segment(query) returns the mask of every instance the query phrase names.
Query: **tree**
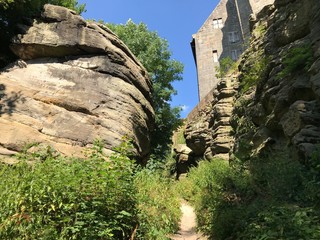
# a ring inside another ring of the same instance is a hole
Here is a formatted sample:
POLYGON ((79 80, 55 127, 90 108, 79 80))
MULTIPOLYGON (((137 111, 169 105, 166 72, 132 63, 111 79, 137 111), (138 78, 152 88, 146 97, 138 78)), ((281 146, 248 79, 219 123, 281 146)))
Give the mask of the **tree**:
POLYGON ((151 142, 152 148, 152 153, 158 156, 162 155, 168 150, 173 130, 177 128, 181 123, 180 116, 181 107, 171 107, 169 103, 176 92, 172 85, 172 81, 180 80, 182 79, 183 65, 178 61, 171 59, 171 53, 169 50, 167 41, 159 36, 157 32, 149 31, 147 27, 144 23, 135 24, 131 19, 124 25, 107 24, 108 27, 117 34, 120 39, 126 44, 133 53, 141 62, 147 70, 151 78, 153 85, 153 100, 156 117, 156 121, 155 128, 152 133, 152 138, 151 142))

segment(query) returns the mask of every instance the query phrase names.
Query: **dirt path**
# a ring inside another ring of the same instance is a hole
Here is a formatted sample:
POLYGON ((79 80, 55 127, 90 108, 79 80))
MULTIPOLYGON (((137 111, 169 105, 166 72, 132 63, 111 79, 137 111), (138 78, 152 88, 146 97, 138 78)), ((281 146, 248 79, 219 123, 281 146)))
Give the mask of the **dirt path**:
POLYGON ((202 235, 197 233, 196 228, 196 216, 193 207, 189 205, 186 201, 181 201, 181 210, 183 215, 182 216, 180 224, 180 228, 179 232, 171 237, 172 240, 206 240, 208 239, 202 236, 202 235))

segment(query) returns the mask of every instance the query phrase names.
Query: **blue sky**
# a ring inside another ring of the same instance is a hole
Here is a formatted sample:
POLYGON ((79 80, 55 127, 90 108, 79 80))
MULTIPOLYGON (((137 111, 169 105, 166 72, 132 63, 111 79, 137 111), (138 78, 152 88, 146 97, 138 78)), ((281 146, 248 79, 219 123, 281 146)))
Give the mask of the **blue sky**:
POLYGON ((146 24, 149 30, 158 32, 159 36, 168 40, 169 46, 172 53, 172 58, 181 62, 184 64, 183 80, 173 84, 178 93, 177 95, 173 96, 172 102, 172 106, 182 106, 183 110, 180 116, 184 117, 198 104, 198 93, 196 69, 190 46, 190 42, 192 38, 192 34, 196 33, 216 6, 219 0, 164 0, 160 1, 144 0, 79 0, 79 3, 86 3, 87 12, 82 14, 84 18, 88 19, 103 20, 108 23, 125 24, 128 19, 132 19, 136 24, 142 22, 146 24))

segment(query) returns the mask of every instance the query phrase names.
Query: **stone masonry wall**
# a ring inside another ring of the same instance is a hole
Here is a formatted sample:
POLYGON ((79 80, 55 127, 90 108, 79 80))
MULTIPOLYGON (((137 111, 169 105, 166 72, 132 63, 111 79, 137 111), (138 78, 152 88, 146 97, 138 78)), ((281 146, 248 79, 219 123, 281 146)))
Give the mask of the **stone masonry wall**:
POLYGON ((234 60, 237 60, 245 49, 245 40, 250 38, 249 20, 252 13, 257 13, 265 6, 273 3, 274 0, 221 0, 197 33, 193 35, 193 46, 197 69, 198 80, 199 100, 203 99, 214 87, 216 87, 219 80, 216 76, 216 68, 219 67, 219 61, 226 57, 230 57, 234 60))

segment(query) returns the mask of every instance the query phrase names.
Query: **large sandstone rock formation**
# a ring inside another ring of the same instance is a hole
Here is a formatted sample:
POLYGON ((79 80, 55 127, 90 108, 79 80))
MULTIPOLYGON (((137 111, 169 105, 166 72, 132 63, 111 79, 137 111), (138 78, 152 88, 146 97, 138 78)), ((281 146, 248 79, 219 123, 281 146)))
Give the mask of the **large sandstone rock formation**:
POLYGON ((149 133, 152 127, 154 119, 154 114, 151 102, 151 83, 144 68, 126 46, 108 29, 104 26, 93 23, 89 23, 72 11, 65 8, 51 5, 45 5, 41 18, 36 19, 29 25, 18 25, 21 32, 13 41, 11 49, 21 60, 5 68, 0 74, 0 147, 0 154, 10 154, 20 150, 27 143, 34 142, 47 143, 63 154, 81 156, 83 147, 90 147, 96 138, 104 140, 106 148, 110 150, 121 143, 123 136, 127 136, 134 139, 137 157, 144 160, 150 151, 150 138, 149 133))

